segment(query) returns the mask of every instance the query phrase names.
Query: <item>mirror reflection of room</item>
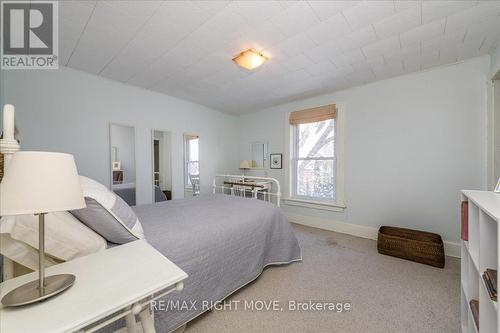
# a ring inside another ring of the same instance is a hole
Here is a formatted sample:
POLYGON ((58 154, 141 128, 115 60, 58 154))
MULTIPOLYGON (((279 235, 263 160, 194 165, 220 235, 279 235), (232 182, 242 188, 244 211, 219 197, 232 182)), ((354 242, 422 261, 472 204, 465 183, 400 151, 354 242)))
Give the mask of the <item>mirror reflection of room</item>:
POLYGON ((200 183, 199 160, 199 136, 197 135, 185 134, 184 136, 185 176, 184 183, 185 181, 185 197, 196 196, 200 195, 200 183))
POLYGON ((255 142, 251 144, 251 168, 256 169, 265 169, 267 166, 267 144, 262 142, 255 142))
POLYGON ((110 167, 111 171, 111 189, 125 201, 130 205, 136 205, 136 174, 135 151, 135 128, 131 126, 115 124, 110 124, 109 130, 110 134, 110 145, 111 163, 110 167))
POLYGON ((173 199, 172 198, 172 182, 171 159, 171 133, 167 131, 156 130, 152 130, 153 172, 152 178, 153 180, 153 198, 154 202, 159 202, 173 199))

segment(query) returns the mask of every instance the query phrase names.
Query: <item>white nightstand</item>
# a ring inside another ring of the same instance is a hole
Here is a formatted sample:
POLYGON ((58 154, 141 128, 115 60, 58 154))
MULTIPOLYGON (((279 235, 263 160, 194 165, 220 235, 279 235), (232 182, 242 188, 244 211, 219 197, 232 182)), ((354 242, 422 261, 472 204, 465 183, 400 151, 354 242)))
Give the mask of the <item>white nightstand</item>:
MULTIPOLYGON (((70 332, 79 331, 92 332, 125 316, 128 332, 136 332, 135 314, 138 314, 143 327, 144 332, 154 332, 154 319, 149 310, 150 301, 173 291, 182 290, 187 274, 146 242, 139 240, 47 268, 46 275, 69 273, 76 275, 76 282, 71 288, 59 295, 42 302, 20 307, 0 307, 0 332, 14 333, 19 332, 70 332)), ((20 285, 37 278, 37 272, 6 281, 0 284, 0 297, 20 285)))

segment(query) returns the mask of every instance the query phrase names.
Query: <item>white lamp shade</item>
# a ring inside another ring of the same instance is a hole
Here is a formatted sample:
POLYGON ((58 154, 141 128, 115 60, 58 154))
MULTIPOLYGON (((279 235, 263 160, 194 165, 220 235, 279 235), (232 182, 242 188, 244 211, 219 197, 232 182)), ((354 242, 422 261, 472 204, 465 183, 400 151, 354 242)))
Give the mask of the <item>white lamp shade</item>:
POLYGON ((24 151, 15 153, 10 162, 0 185, 0 216, 11 215, 34 214, 78 209, 86 207, 76 166, 73 156, 69 154, 48 152, 30 152, 24 151))
POLYGON ((240 162, 240 164, 239 168, 242 169, 249 169, 253 166, 251 166, 251 162, 247 160, 244 160, 240 162))

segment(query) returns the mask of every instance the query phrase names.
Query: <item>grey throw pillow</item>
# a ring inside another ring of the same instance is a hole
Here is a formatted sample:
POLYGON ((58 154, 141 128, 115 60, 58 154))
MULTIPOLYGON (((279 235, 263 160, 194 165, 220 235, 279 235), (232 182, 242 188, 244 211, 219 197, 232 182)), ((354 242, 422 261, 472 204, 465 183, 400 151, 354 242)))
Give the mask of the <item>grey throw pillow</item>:
POLYGON ((108 241, 117 244, 122 244, 139 239, 144 239, 144 235, 142 226, 134 212, 126 202, 101 184, 93 180, 86 177, 80 176, 81 184, 87 207, 82 209, 71 211, 73 215, 108 241))

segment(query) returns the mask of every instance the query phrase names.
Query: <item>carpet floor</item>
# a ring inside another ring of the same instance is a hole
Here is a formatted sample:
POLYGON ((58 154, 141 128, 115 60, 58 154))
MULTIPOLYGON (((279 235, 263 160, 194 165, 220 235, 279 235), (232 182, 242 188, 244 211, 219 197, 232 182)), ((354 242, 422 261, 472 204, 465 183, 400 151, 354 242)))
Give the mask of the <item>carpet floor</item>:
POLYGON ((445 269, 440 269, 378 254, 375 241, 298 225, 293 225, 303 252, 303 262, 283 266, 267 268, 259 278, 227 299, 240 304, 229 309, 215 310, 206 313, 187 324, 186 333, 235 332, 353 332, 460 332, 460 259, 447 257, 445 269), (288 308, 289 301, 311 301, 349 302, 351 306, 350 311, 341 313, 330 311, 294 311, 288 308), (278 300, 284 311, 253 311, 249 310, 252 301, 278 300))

